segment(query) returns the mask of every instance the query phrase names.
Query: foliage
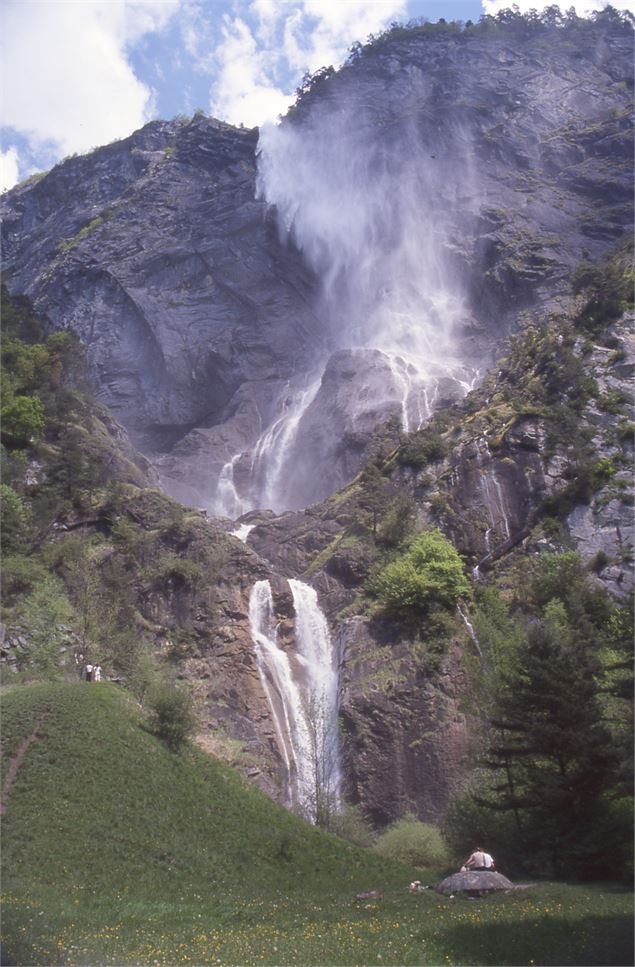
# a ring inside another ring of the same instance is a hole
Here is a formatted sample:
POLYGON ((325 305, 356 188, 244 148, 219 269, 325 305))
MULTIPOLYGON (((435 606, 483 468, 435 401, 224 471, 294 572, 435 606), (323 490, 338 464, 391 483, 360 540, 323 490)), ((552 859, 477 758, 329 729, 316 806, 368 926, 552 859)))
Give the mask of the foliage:
POLYGON ((469 585, 463 572, 463 562, 452 544, 438 528, 430 531, 423 532, 416 536, 405 553, 382 568, 374 578, 373 589, 382 607, 390 611, 409 614, 424 612, 435 606, 449 608, 454 606, 459 598, 469 594, 469 585))
POLYGON ((399 450, 399 460, 401 464, 419 468, 442 459, 448 453, 448 445, 434 425, 428 425, 420 430, 413 432, 406 437, 399 450))
MULTIPOLYGON (((528 579, 519 576, 517 610, 515 617, 492 592, 480 596, 484 614, 478 627, 484 633, 485 653, 494 664, 483 669, 491 726, 485 762, 490 778, 482 778, 479 791, 473 795, 481 821, 489 814, 508 814, 514 819, 515 835, 506 847, 509 857, 516 853, 529 870, 555 875, 605 876, 607 844, 611 844, 612 856, 625 858, 628 837, 617 801, 626 801, 633 793, 626 763, 632 760, 630 733, 632 686, 632 641, 622 609, 615 608, 604 590, 588 576, 577 552, 541 555, 528 579), (494 628, 495 653, 490 652, 486 622, 488 615, 494 628), (515 642, 511 649, 503 642, 505 628, 515 642)), ((612 867, 614 874, 626 872, 615 857, 612 867)))
POLYGON ((440 830, 434 825, 421 822, 412 814, 406 814, 379 836, 374 848, 380 855, 418 868, 439 867, 447 866, 450 857, 447 845, 440 830))
POLYGON ((2 431, 2 441, 12 447, 24 447, 35 440, 40 439, 43 434, 46 423, 43 404, 40 398, 18 395, 3 403, 1 411, 2 431))
POLYGON ((359 506, 369 514, 373 536, 377 536, 377 528, 379 520, 388 508, 392 488, 390 482, 382 473, 375 461, 369 461, 362 472, 360 479, 360 485, 359 506))
POLYGON ((367 820, 359 806, 343 803, 335 812, 331 819, 330 830, 336 835, 360 847, 370 847, 374 842, 376 837, 371 823, 367 820))
POLYGON ((185 688, 167 681, 162 681, 152 687, 148 696, 147 702, 149 714, 149 727, 153 734, 162 739, 172 751, 179 751, 195 730, 196 724, 191 695, 185 688))
POLYGON ((417 507, 413 499, 406 493, 401 492, 390 503, 380 523, 377 536, 380 543, 388 547, 396 548, 402 545, 411 534, 415 523, 417 507))
POLYGON ((634 276, 630 258, 624 259, 624 253, 620 253, 621 257, 615 255, 598 265, 586 262, 579 264, 573 274, 572 283, 574 294, 583 294, 585 301, 576 321, 579 328, 592 334, 596 334, 621 315, 633 300, 633 286, 634 276))
POLYGON ((0 487, 0 531, 5 550, 13 549, 20 545, 22 538, 23 540, 28 517, 22 498, 10 487, 3 483, 0 487))
POLYGON ((328 703, 324 695, 313 692, 304 703, 304 714, 308 743, 308 764, 312 780, 307 800, 302 804, 306 818, 323 828, 331 830, 338 811, 336 774, 338 767, 339 730, 337 722, 332 719, 328 703))
POLYGON ((43 580, 33 587, 27 595, 20 600, 13 613, 13 619, 28 628, 28 647, 18 655, 18 667, 27 667, 48 678, 54 678, 60 674, 61 652, 68 647, 68 623, 73 619, 73 611, 61 582, 51 575, 47 575, 43 580))
MULTIPOLYGON (((7 609, 13 607, 20 598, 28 594, 39 584, 47 578, 49 572, 37 558, 16 553, 8 554, 4 553, 2 564, 2 595, 3 607, 7 609)), ((6 546, 2 549, 6 552, 10 549, 6 546)))

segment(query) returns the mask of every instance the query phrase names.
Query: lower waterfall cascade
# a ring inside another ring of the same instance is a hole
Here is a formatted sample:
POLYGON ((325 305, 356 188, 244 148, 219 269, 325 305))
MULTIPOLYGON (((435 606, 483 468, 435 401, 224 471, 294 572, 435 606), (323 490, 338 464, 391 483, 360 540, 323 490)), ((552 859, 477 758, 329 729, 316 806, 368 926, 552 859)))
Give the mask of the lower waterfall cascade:
POLYGON ((301 581, 290 579, 289 584, 294 601, 296 653, 290 654, 279 643, 271 584, 266 580, 257 581, 251 591, 249 605, 249 624, 259 673, 270 710, 275 732, 277 748, 285 770, 285 797, 287 805, 314 821, 324 795, 336 808, 340 798, 341 772, 337 715, 338 673, 327 621, 319 606, 315 590, 301 581))

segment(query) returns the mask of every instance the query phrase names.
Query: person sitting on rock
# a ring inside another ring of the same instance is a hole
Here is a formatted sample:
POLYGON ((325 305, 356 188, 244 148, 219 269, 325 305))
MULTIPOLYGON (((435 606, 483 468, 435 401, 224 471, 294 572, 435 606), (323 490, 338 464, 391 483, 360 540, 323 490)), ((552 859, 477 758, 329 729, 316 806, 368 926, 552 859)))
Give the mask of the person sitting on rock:
POLYGON ((464 865, 466 871, 494 871, 495 865, 493 857, 482 849, 482 847, 476 847, 464 865))

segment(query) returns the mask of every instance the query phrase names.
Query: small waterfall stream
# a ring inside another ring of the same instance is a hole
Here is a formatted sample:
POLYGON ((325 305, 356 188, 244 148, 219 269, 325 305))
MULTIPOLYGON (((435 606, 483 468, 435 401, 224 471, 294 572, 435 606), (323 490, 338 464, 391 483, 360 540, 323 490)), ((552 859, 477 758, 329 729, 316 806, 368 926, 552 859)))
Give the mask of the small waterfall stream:
POLYGON ((478 637, 472 624, 467 615, 463 610, 460 604, 457 604, 457 610, 467 629, 469 635, 474 645, 478 655, 482 660, 483 654, 478 637))
POLYGON ((255 582, 250 596, 249 619, 259 673, 272 716, 278 747, 286 772, 286 799, 290 806, 315 821, 321 795, 329 795, 336 806, 339 801, 341 774, 337 717, 337 669, 327 622, 319 606, 315 589, 299 581, 289 580, 295 611, 296 654, 290 656, 281 646, 278 640, 271 587, 267 580, 255 582))

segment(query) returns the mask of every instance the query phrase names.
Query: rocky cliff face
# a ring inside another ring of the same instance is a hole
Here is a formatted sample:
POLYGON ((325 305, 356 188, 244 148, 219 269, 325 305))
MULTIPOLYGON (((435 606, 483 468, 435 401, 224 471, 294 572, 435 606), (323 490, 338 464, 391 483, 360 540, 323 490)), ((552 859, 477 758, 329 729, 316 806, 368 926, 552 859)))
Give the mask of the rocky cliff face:
POLYGON ((571 269, 583 259, 598 261, 631 226, 630 32, 614 24, 581 28, 406 35, 374 46, 336 75, 319 77, 277 132, 262 132, 258 189, 258 134, 206 118, 152 123, 128 139, 59 165, 36 183, 14 189, 3 200, 5 273, 11 292, 31 295, 52 330, 72 326, 86 345, 99 398, 125 426, 170 495, 223 517, 239 518, 252 528, 245 545, 222 524, 188 512, 184 537, 138 495, 119 511, 147 537, 160 534, 164 552, 192 565, 135 586, 138 625, 148 641, 190 681, 203 709, 201 743, 244 769, 272 795, 284 797, 284 765, 256 661, 249 625, 249 596, 255 580, 270 579, 283 649, 293 651, 293 602, 286 579, 300 577, 316 586, 340 653, 340 710, 345 730, 345 790, 380 824, 413 807, 423 819, 439 819, 462 777, 472 749, 470 709, 466 703, 464 658, 476 648, 460 615, 453 616, 441 650, 434 627, 405 628, 370 616, 363 592, 379 553, 357 471, 379 449, 389 494, 408 497, 413 521, 442 526, 466 557, 476 582, 513 556, 577 546, 615 596, 624 598, 632 586, 632 540, 626 462, 632 450, 627 428, 633 349, 628 317, 612 325, 611 343, 590 341, 572 326, 571 269), (487 370, 502 337, 543 317, 545 330, 487 370), (424 425, 439 411, 432 448, 424 425))
POLYGON ((100 399, 111 407, 142 451, 154 459, 166 490, 181 499, 233 517, 254 506, 297 507, 324 496, 362 465, 369 426, 396 411, 412 429, 449 395, 461 395, 482 376, 495 340, 515 324, 519 309, 554 302, 578 260, 598 256, 631 223, 629 97, 631 38, 625 28, 587 25, 586 29, 413 34, 375 47, 335 75, 317 82, 277 133, 262 134, 260 199, 255 198, 258 132, 241 130, 201 116, 188 121, 154 122, 128 139, 58 165, 41 180, 9 192, 3 203, 3 263, 11 292, 29 294, 54 328, 72 326, 86 343, 100 399), (337 352, 363 348, 344 362, 337 352))

